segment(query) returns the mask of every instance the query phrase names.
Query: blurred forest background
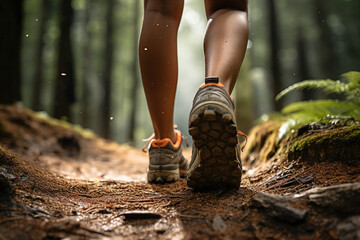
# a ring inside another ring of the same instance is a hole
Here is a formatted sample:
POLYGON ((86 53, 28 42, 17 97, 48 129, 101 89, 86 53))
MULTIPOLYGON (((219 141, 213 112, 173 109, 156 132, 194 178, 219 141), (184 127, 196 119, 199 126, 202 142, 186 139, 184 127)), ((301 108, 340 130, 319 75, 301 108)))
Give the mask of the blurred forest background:
MULTIPOLYGON (((139 146, 142 138, 147 137, 153 132, 139 73, 137 54, 137 43, 142 20, 143 8, 142 0, 1 0, 0 5, 1 34, 0 39, 0 104, 9 104, 20 102, 26 107, 89 128, 99 135, 119 142, 139 146)), ((323 97, 315 91, 298 92, 289 96, 278 102, 274 102, 274 96, 286 87, 296 82, 307 79, 338 79, 341 74, 353 70, 360 70, 360 0, 249 0, 250 35, 247 54, 233 95, 237 105, 237 118, 241 130, 248 132, 255 120, 265 113, 279 110, 289 102, 323 97)), ((202 46, 202 41, 206 25, 203 1, 197 0, 186 0, 178 37, 179 61, 179 81, 176 100, 175 121, 183 132, 187 133, 187 120, 193 97, 204 77, 204 60, 202 46)))

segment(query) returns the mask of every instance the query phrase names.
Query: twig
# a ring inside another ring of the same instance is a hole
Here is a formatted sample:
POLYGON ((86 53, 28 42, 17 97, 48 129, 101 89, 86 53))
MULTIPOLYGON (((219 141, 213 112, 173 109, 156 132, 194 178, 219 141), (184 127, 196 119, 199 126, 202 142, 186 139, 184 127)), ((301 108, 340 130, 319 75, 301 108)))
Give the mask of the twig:
POLYGON ((270 190, 280 186, 286 183, 292 179, 296 179, 297 181, 296 177, 304 173, 309 171, 309 169, 306 170, 301 172, 300 172, 294 175, 284 179, 278 182, 278 183, 271 186, 265 189, 266 190, 270 190))
POLYGON ((99 206, 96 205, 96 206, 91 207, 85 210, 85 213, 88 213, 93 210, 99 207, 99 206))
POLYGON ((167 195, 155 196, 150 199, 153 199, 168 198, 190 198, 190 196, 186 195, 178 195, 174 194, 176 195, 167 195))
POLYGON ((91 196, 86 194, 82 194, 80 193, 76 195, 88 198, 94 198, 91 196))
POLYGON ((75 205, 79 206, 77 205, 80 205, 74 201, 70 198, 68 198, 69 201, 75 205))

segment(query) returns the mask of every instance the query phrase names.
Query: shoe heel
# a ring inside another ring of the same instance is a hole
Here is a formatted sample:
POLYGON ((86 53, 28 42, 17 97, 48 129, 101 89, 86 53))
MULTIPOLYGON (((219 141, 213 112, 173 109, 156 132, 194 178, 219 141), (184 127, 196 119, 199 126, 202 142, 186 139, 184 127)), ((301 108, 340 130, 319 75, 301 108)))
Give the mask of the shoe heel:
POLYGON ((240 186, 241 178, 241 168, 237 160, 237 155, 236 150, 238 142, 237 135, 237 129, 233 119, 235 118, 226 109, 221 106, 211 104, 211 106, 205 105, 194 110, 189 120, 189 132, 193 139, 194 144, 198 151, 200 160, 199 164, 188 173, 188 186, 197 189, 207 189, 220 188, 225 186, 238 188, 240 186))
POLYGON ((148 170, 147 177, 149 183, 169 183, 173 182, 178 181, 180 177, 179 170, 180 169, 175 169, 177 170, 148 170))

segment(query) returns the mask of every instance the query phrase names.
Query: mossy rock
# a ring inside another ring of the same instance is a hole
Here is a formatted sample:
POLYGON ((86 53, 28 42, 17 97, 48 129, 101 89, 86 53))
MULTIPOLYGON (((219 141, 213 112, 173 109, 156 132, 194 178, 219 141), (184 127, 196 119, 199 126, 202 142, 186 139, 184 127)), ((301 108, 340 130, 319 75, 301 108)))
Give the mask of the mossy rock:
POLYGON ((293 138, 289 144, 288 157, 289 160, 294 160, 298 159, 315 162, 332 161, 341 161, 349 163, 360 160, 360 128, 359 124, 354 126, 344 126, 332 129, 326 129, 297 137, 293 138))
POLYGON ((276 152, 277 148, 276 144, 278 133, 281 123, 277 121, 268 121, 254 127, 251 131, 248 138, 248 142, 243 154, 242 153, 242 158, 244 162, 251 161, 257 161, 259 160, 263 162, 272 157, 276 152))

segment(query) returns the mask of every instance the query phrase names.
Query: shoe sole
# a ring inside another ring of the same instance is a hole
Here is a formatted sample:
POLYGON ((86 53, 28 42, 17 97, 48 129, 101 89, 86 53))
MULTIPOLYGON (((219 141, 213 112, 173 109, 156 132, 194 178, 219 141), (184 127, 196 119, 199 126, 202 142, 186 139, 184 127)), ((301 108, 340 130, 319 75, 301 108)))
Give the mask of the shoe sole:
POLYGON ((214 189, 228 187, 232 187, 239 188, 241 181, 241 172, 242 174, 241 164, 236 161, 236 146, 238 142, 236 126, 234 122, 235 117, 227 107, 218 102, 208 101, 196 107, 192 111, 189 122, 189 132, 193 139, 195 146, 198 150, 200 155, 200 162, 193 166, 189 169, 188 176, 188 186, 195 189, 214 189))
POLYGON ((148 168, 147 176, 148 182, 151 183, 169 183, 178 181, 180 177, 183 178, 185 178, 187 173, 187 170, 182 169, 170 170, 149 170, 148 168))

